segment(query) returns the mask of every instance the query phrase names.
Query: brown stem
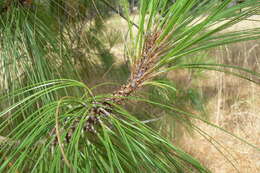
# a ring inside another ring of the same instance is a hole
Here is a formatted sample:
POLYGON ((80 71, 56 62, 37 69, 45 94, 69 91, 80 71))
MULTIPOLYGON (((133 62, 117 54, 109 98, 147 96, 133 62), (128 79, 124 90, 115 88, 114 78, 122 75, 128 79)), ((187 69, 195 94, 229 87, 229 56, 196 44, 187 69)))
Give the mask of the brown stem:
MULTIPOLYGON (((94 106, 87 112, 89 112, 84 129, 87 132, 97 133, 94 128, 95 124, 102 124, 101 117, 108 117, 112 115, 112 104, 123 104, 125 100, 125 97, 129 96, 143 86, 144 82, 154 77, 151 70, 157 62, 158 55, 158 51, 161 48, 156 45, 156 40, 160 37, 160 32, 156 32, 146 36, 141 56, 135 63, 132 68, 131 74, 129 78, 127 83, 114 92, 113 93, 112 97, 108 98, 103 101, 99 102, 93 101, 92 103, 94 106)), ((67 134, 66 138, 68 143, 69 142, 73 132, 76 129, 72 129, 72 132, 67 134)))
POLYGON ((113 93, 113 98, 111 99, 114 103, 121 104, 123 103, 124 97, 126 97, 130 95, 142 86, 145 81, 150 78, 149 76, 151 75, 150 70, 153 67, 157 60, 158 56, 157 51, 160 50, 160 47, 157 47, 156 42, 159 37, 161 32, 157 31, 157 32, 150 34, 146 35, 144 46, 142 51, 141 58, 138 60, 136 62, 133 66, 131 74, 129 80, 128 78, 128 83, 122 86, 117 90, 113 93))

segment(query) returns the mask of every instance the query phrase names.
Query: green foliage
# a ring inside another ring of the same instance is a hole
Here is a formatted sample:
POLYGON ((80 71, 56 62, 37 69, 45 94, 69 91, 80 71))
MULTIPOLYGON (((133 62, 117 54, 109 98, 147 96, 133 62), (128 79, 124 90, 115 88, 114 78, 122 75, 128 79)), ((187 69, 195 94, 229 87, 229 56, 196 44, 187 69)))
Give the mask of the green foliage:
POLYGON ((48 170, 51 172, 68 172, 73 171, 80 172, 84 171, 89 172, 95 171, 102 172, 112 171, 131 172, 137 169, 142 169, 146 172, 157 171, 163 171, 165 172, 185 170, 190 171, 196 169, 202 172, 207 171, 197 161, 162 138, 155 132, 135 118, 125 110, 117 106, 114 109, 115 114, 112 114, 108 117, 98 117, 102 123, 95 126, 98 132, 92 133, 81 133, 85 129, 86 117, 90 116, 88 110, 93 107, 93 100, 99 101, 102 97, 96 98, 91 96, 91 91, 82 83, 70 80, 54 80, 23 89, 7 97, 17 97, 26 93, 36 90, 35 94, 29 96, 16 103, 0 114, 1 120, 1 134, 6 132, 6 140, 0 142, 2 146, 0 150, 2 164, 0 168, 1 171, 8 169, 10 172, 18 170, 24 172, 39 172, 48 170), (31 108, 38 102, 38 99, 49 93, 67 88, 72 87, 82 88, 86 95, 80 98, 74 97, 65 97, 58 101, 51 102, 42 106, 37 110, 29 115, 23 114, 24 110, 31 108), (71 132, 69 127, 73 126, 76 121, 77 125, 69 143, 66 143, 66 135, 71 132), (53 129, 55 127, 58 134, 58 144, 55 144, 55 136, 49 136, 49 129, 53 129), (7 169, 9 163, 14 163, 12 167, 7 169), (12 115, 4 116, 7 112, 12 112, 12 115), (191 167, 184 167, 189 163, 191 167), (11 124, 5 123, 12 120, 11 124), (66 162, 67 166, 62 165, 66 162), (24 116, 20 117, 21 113, 24 116))
MULTIPOLYGON (((166 77, 167 72, 185 68, 193 75, 198 75, 204 70, 214 70, 231 74, 259 84, 260 74, 240 67, 214 63, 202 57, 198 53, 213 47, 235 42, 258 39, 260 35, 260 28, 237 31, 223 31, 231 26, 259 12, 260 2, 253 0, 249 0, 237 6, 227 8, 231 0, 221 2, 217 1, 179 0, 172 4, 165 0, 140 0, 138 31, 135 35, 128 7, 127 0, 111 1, 113 6, 120 4, 128 22, 130 43, 126 50, 126 56, 129 64, 115 65, 116 60, 110 50, 115 45, 118 35, 110 33, 109 26, 106 22, 112 12, 106 5, 109 1, 80 0, 74 1, 51 0, 45 2, 35 1, 29 6, 3 3, 9 7, 0 13, 0 78, 1 82, 0 109, 0 172, 135 172, 211 172, 194 158, 170 143, 179 128, 197 132, 207 139, 212 139, 209 135, 194 124, 192 120, 198 120, 225 132, 253 147, 258 148, 240 138, 209 122, 203 117, 189 113, 190 109, 204 113, 203 99, 197 90, 170 80, 166 77), (129 74, 135 77, 129 79, 134 94, 124 95, 111 94, 117 86, 126 81, 129 74), (133 79, 140 74, 144 75, 137 88, 133 79), (101 88, 109 87, 107 95, 101 88), (115 100, 122 99, 125 105, 115 100), (145 70, 139 69, 138 65, 142 66, 145 70), (242 13, 237 12, 243 7, 242 13), (249 77, 254 76, 256 80, 249 77)), ((213 140, 212 144, 219 147, 218 142, 213 140)))

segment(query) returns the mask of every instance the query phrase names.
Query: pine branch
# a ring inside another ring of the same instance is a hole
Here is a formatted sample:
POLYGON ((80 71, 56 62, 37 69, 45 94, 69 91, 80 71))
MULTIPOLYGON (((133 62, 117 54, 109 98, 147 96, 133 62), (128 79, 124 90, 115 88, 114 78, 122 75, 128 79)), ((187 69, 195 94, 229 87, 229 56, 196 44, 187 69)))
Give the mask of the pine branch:
MULTIPOLYGON (((154 77, 155 76, 151 74, 150 69, 154 67, 158 59, 158 50, 160 50, 160 47, 157 47, 156 42, 162 32, 156 32, 147 34, 145 39, 144 44, 142 51, 141 56, 133 65, 131 69, 131 74, 126 84, 122 85, 120 88, 113 92, 112 96, 109 98, 107 98, 100 102, 94 101, 91 104, 94 106, 88 111, 89 115, 86 121, 84 129, 86 132, 97 133, 94 126, 101 123, 101 117, 107 118, 114 115, 113 109, 113 105, 123 105, 126 100, 125 98, 131 95, 143 86, 144 82, 154 77)), ((67 142, 69 142, 77 126, 78 120, 71 128, 69 133, 67 133, 66 138, 67 142)), ((156 121, 157 120, 150 120, 142 122, 146 123, 156 121)), ((54 135, 55 131, 55 127, 50 134, 54 135)), ((57 138, 54 142, 55 146, 57 143, 57 138)), ((56 136, 59 134, 55 134, 56 136)))
POLYGON ((160 32, 156 32, 149 34, 147 34, 145 40, 141 56, 133 65, 131 69, 131 74, 129 80, 128 78, 128 83, 120 87, 121 88, 113 93, 114 98, 112 99, 115 103, 120 104, 121 104, 123 100, 124 99, 119 97, 125 97, 129 96, 142 86, 144 82, 152 77, 150 72, 149 71, 155 64, 158 59, 158 52, 156 51, 161 50, 157 47, 156 46, 156 42, 160 35, 160 32))

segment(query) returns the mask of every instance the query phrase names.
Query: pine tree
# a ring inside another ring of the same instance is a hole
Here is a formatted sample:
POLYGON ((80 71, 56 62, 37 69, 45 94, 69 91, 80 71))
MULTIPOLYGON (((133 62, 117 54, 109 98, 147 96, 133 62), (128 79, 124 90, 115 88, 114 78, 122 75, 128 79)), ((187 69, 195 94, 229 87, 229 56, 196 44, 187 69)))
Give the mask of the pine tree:
MULTIPOLYGON (((193 119, 201 121, 226 133, 230 133, 208 121, 202 117, 189 112, 182 104, 178 105, 182 100, 175 95, 177 87, 173 82, 166 78, 167 72, 179 69, 196 69, 213 70, 228 73, 259 85, 259 73, 241 67, 215 63, 187 61, 196 57, 196 53, 215 47, 236 42, 259 39, 260 33, 260 28, 249 29, 237 31, 223 31, 235 24, 259 13, 260 3, 256 0, 249 0, 235 6, 227 8, 231 0, 217 1, 180 0, 169 4, 168 0, 141 0, 139 5, 139 24, 134 24, 130 17, 129 4, 127 0, 114 1, 100 0, 47 0, 43 1, 31 0, 9 1, 1 2, 0 27, 0 55, 1 73, 0 118, 0 172, 184 172, 211 172, 200 162, 177 147, 172 143, 166 128, 169 124, 182 126, 195 131, 200 131, 192 121, 193 119), (127 61, 121 66, 113 66, 116 60, 109 50, 117 36, 110 33, 111 37, 105 34, 110 26, 104 22, 114 13, 118 13, 128 21, 128 37, 126 41, 125 57, 127 61), (102 76, 108 72, 107 79, 103 81, 102 76)), ((236 136, 231 134, 234 137, 259 150, 260 149, 236 136)), ((190 89, 189 94, 195 97, 197 93, 190 89)))

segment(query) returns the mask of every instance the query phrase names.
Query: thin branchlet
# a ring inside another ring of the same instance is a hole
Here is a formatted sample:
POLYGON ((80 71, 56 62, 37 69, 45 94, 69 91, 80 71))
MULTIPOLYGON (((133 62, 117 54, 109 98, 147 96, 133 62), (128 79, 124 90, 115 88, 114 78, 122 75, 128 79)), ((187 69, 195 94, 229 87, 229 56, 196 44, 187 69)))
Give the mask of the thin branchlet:
POLYGON ((145 81, 149 78, 149 74, 148 76, 147 73, 153 66, 155 64, 158 57, 157 56, 156 57, 158 48, 156 42, 159 37, 161 33, 161 32, 157 31, 157 32, 146 34, 144 44, 141 55, 141 57, 136 61, 131 69, 131 74, 129 79, 128 80, 127 84, 123 85, 117 90, 113 93, 113 99, 109 99, 111 100, 115 103, 120 104, 122 104, 124 100, 124 97, 126 97, 130 95, 134 92, 139 88, 141 87, 144 82, 145 81))
MULTIPOLYGON (((143 48, 141 53, 141 57, 134 63, 131 69, 131 74, 126 84, 122 85, 119 89, 112 93, 112 97, 106 99, 102 102, 98 102, 94 101, 91 103, 93 106, 88 112, 84 126, 84 132, 89 132, 95 134, 97 133, 95 127, 101 124, 100 118, 107 118, 113 114, 112 110, 114 104, 123 104, 127 96, 129 96, 142 86, 145 81, 151 78, 149 71, 155 64, 158 59, 157 55, 157 51, 160 50, 156 43, 156 42, 160 36, 161 32, 157 31, 153 33, 146 34, 143 48)), ((71 127, 68 131, 66 137, 66 141, 69 143, 76 128, 79 121, 75 121, 71 127)))

